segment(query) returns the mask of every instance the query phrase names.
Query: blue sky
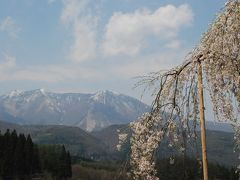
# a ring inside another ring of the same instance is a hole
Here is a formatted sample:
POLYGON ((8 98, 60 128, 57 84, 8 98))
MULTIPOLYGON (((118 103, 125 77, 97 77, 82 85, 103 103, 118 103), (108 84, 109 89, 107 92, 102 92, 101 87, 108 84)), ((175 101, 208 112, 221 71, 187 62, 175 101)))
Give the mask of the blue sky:
MULTIPOLYGON (((0 81, 1 85, 0 94, 6 93, 14 89, 27 90, 41 88, 56 92, 93 92, 106 89, 130 95, 140 99, 141 89, 132 89, 136 81, 135 77, 163 69, 168 69, 182 62, 184 58, 200 40, 201 36, 208 28, 209 23, 213 21, 217 13, 224 6, 225 0, 203 0, 199 1, 187 0, 161 0, 81 0, 0 0, 0 81)), ((142 98, 144 102, 151 103, 148 95, 142 98)))

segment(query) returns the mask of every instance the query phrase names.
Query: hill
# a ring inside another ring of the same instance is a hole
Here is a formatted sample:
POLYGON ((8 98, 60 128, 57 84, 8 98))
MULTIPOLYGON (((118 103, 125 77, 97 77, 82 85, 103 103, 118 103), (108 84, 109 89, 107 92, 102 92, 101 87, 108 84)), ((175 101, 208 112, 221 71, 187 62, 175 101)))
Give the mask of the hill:
POLYGON ((70 151, 72 155, 76 155, 84 157, 98 159, 101 155, 101 157, 105 157, 106 156, 108 151, 105 144, 100 140, 88 133, 81 129, 77 127, 73 127, 57 125, 40 126, 36 125, 24 125, 26 126, 0 121, 0 129, 3 134, 7 129, 13 130, 14 129, 19 133, 30 134, 32 138, 33 141, 38 144, 64 144, 66 148, 70 151))
MULTIPOLYGON (((218 123, 212 122, 207 122, 207 137, 208 157, 209 161, 229 166, 236 166, 239 162, 238 157, 238 153, 234 153, 234 144, 233 139, 234 135, 231 128, 229 124, 218 123)), ((128 125, 113 125, 99 131, 90 133, 92 134, 106 144, 111 151, 116 151, 116 147, 118 143, 118 131, 129 133, 130 131, 128 125)), ((200 134, 201 133, 197 132, 198 137, 198 141, 195 143, 188 144, 188 154, 191 158, 191 156, 200 158, 201 154, 200 134)), ((173 155, 179 153, 172 148, 168 147, 166 140, 164 140, 161 147, 158 151, 158 158, 165 158, 173 155)), ((128 148, 130 147, 125 147, 128 148)))
MULTIPOLYGON (((19 125, 0 121, 0 128, 1 132, 5 132, 7 128, 8 129, 16 129, 20 133, 30 134, 34 142, 38 144, 64 144, 71 153, 73 155, 79 156, 96 160, 119 160, 124 157, 126 157, 126 155, 129 151, 129 144, 125 145, 125 152, 116 152, 116 146, 118 143, 118 129, 127 133, 131 132, 130 131, 127 125, 112 125, 99 131, 89 133, 77 127, 73 127, 57 125, 38 126, 36 125, 19 125)), ((209 162, 217 162, 217 163, 229 166, 234 166, 238 164, 238 154, 233 152, 234 145, 233 140, 233 132, 225 132, 221 131, 211 130, 212 125, 208 126, 207 135, 208 156, 209 162)), ((173 149, 168 147, 165 140, 161 145, 161 147, 158 152, 158 158, 165 158, 173 155, 178 153, 173 149)), ((188 155, 196 158, 201 156, 200 141, 198 140, 196 144, 193 146, 188 145, 188 155)), ((221 130, 222 128, 218 129, 221 130)))

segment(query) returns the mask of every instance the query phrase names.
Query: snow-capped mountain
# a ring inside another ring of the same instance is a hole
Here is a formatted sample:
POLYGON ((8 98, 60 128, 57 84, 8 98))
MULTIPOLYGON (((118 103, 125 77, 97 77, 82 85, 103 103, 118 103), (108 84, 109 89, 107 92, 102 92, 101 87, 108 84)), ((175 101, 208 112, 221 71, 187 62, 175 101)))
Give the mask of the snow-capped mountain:
POLYGON ((143 113, 149 110, 149 107, 138 100, 128 96, 109 91, 100 91, 94 94, 70 93, 62 93, 64 94, 47 92, 43 89, 38 89, 36 90, 21 92, 16 90, 11 92, 8 94, 0 96, 0 119, 21 124, 36 124, 45 125, 49 124, 64 125, 76 126, 89 131, 100 129, 113 124, 122 124, 132 122, 143 113))

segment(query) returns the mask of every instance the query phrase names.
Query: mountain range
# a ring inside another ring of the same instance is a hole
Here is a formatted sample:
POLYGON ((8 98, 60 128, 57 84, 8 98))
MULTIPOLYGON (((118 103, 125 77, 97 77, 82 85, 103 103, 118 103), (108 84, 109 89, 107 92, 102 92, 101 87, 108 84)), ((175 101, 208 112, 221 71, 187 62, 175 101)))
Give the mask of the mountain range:
POLYGON ((0 119, 9 122, 25 125, 64 125, 78 127, 88 131, 99 130, 113 124, 125 124, 135 120, 145 112, 149 111, 149 106, 134 98, 121 94, 106 90, 97 92, 93 94, 73 93, 58 93, 48 92, 43 89, 39 89, 23 92, 15 90, 5 95, 0 96, 0 119))

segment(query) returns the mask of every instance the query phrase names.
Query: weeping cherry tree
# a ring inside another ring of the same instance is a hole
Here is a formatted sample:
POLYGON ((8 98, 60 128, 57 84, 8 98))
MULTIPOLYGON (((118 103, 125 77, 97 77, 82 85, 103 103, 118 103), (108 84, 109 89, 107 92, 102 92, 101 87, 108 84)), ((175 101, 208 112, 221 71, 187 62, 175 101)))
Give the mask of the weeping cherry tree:
MULTIPOLYGON (((169 145, 178 147, 180 151, 185 152, 186 144, 186 139, 196 138, 196 124, 198 124, 199 118, 204 120, 204 114, 199 113, 204 111, 202 87, 210 94, 213 109, 216 121, 227 122, 231 123, 235 131, 234 137, 236 148, 240 148, 240 124, 239 120, 240 104, 237 97, 240 97, 240 4, 240 0, 231 0, 226 3, 225 7, 218 15, 214 23, 211 24, 209 29, 205 34, 196 48, 187 56, 182 64, 168 71, 162 71, 145 76, 138 84, 141 85, 153 86, 155 90, 154 92, 155 98, 152 104, 152 108, 150 112, 145 114, 137 121, 131 124, 132 131, 131 146, 131 158, 130 162, 134 179, 157 180, 155 166, 155 153, 163 138, 169 138, 169 145)), ((207 180, 207 172, 204 172, 204 179, 207 180)), ((206 138, 205 133, 200 138, 206 138)), ((207 160, 203 169, 207 167, 207 160)))

